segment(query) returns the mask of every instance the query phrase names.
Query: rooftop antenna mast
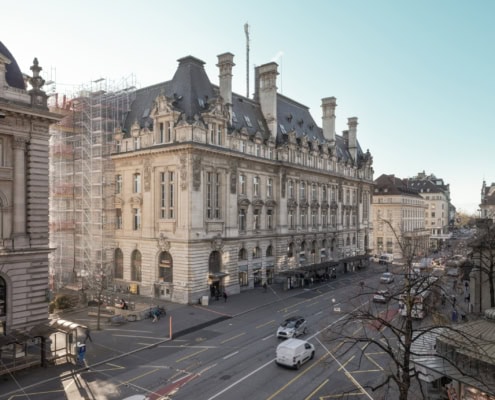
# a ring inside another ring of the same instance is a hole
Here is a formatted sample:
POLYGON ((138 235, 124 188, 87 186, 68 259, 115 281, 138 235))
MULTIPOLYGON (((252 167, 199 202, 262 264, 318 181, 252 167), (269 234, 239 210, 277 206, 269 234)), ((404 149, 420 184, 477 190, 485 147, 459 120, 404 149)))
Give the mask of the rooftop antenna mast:
POLYGON ((249 26, 247 22, 244 25, 244 30, 246 38, 246 97, 249 98, 249 52, 250 48, 249 43, 250 39, 249 38, 249 26))

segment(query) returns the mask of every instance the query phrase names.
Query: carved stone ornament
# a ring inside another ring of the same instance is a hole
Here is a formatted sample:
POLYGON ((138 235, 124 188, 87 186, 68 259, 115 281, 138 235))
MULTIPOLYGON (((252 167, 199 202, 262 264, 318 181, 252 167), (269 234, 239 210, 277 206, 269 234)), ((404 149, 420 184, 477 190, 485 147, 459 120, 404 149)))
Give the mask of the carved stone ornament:
POLYGON ((158 247, 163 253, 164 251, 169 252, 171 245, 169 240, 167 240, 167 237, 162 233, 161 232, 157 240, 158 247))
POLYGON ((202 158, 199 156, 194 156, 193 159, 193 188, 196 192, 200 189, 201 181, 201 166, 202 158))
POLYGON ((145 192, 149 192, 150 191, 151 181, 151 170, 152 172, 151 162, 147 157, 144 161, 144 188, 145 192))
POLYGON ((24 150, 26 149, 27 139, 28 138, 19 137, 15 137, 13 143, 12 147, 15 149, 24 150))
POLYGON ((180 185, 182 190, 186 190, 188 185, 188 181, 187 176, 188 178, 187 169, 187 156, 183 155, 180 158, 180 185))
POLYGON ((220 233, 213 238, 211 242, 211 246, 212 250, 216 251, 220 251, 223 249, 224 245, 223 241, 220 235, 220 233))

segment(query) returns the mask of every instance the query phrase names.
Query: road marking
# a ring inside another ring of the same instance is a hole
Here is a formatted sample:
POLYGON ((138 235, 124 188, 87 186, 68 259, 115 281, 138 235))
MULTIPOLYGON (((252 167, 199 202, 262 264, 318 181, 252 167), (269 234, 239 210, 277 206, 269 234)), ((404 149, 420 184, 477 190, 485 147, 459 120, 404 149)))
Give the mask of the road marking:
POLYGON ((363 393, 359 392, 353 392, 347 393, 347 392, 345 393, 341 393, 333 395, 322 396, 321 395, 320 400, 329 399, 342 399, 345 395, 346 399, 347 397, 356 396, 363 396, 363 393))
POLYGON ((267 340, 273 337, 275 335, 270 335, 266 337, 260 340, 264 341, 267 340))
POLYGON ((196 352, 184 357, 177 360, 176 361, 177 363, 183 361, 196 355, 208 350, 210 348, 205 348, 196 352))
POLYGON ((342 363, 340 369, 339 367, 337 371, 342 371, 340 370, 345 369, 346 365, 350 362, 355 358, 355 355, 352 356, 352 357, 347 360, 343 365, 342 363))
POLYGON ((256 326, 257 329, 273 323, 276 321, 274 320, 270 320, 272 321, 269 321, 263 324, 256 326))
POLYGON ((125 381, 123 381, 119 384, 115 386, 117 387, 121 387, 119 386, 127 385, 132 382, 142 378, 143 377, 156 372, 160 370, 157 368, 149 371, 133 378, 125 381))
POLYGON ((315 362, 297 375, 283 386, 269 397, 268 396, 267 400, 271 400, 272 399, 278 395, 293 383, 319 364, 321 362, 331 354, 327 353, 326 353, 316 362, 315 362))
POLYGON ((223 344, 236 339, 246 334, 247 333, 242 333, 240 334, 225 340, 219 343, 223 344))
POLYGON ((310 400, 313 396, 314 395, 327 383, 328 383, 329 379, 327 379, 321 384, 312 392, 304 399, 306 400, 310 400))
POLYGON ((225 360, 239 353, 239 351, 236 351, 232 353, 223 357, 224 361, 225 360))
POLYGON ((323 313, 323 311, 320 311, 315 314, 313 315, 315 316, 319 315, 323 313))
POLYGON ((356 380, 335 356, 329 350, 317 337, 316 339, 324 349, 326 349, 328 355, 330 355, 337 364, 344 370, 345 374, 354 385, 360 390, 362 394, 366 395, 370 400, 374 400, 373 399, 360 383, 356 380))

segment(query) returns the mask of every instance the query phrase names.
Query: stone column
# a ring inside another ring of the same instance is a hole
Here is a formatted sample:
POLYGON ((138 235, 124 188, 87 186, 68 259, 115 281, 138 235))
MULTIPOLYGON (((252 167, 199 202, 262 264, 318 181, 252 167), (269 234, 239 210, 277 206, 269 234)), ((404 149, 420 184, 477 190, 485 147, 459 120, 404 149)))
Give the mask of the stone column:
POLYGON ((26 138, 14 138, 13 144, 14 156, 14 186, 13 184, 14 193, 13 200, 14 204, 13 225, 13 231, 14 237, 19 236, 24 236, 26 232, 26 175, 25 160, 26 138))

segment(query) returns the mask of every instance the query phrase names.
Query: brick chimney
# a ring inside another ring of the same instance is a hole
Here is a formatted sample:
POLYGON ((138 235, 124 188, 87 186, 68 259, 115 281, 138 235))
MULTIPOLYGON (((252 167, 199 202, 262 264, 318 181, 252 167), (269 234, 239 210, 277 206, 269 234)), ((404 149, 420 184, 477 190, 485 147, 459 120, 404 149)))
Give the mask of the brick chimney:
POLYGON ((348 119, 348 148, 354 162, 358 161, 357 160, 357 132, 358 118, 356 117, 351 117, 349 118, 348 119))
POLYGON ((331 145, 335 145, 335 109, 337 105, 335 96, 321 99, 322 115, 322 126, 323 132, 325 139, 329 141, 331 145))
POLYGON ((271 135, 275 139, 277 132, 277 91, 276 80, 278 73, 278 63, 272 62, 259 66, 257 69, 257 78, 260 80, 254 84, 259 88, 259 102, 271 135))
POLYGON ((219 69, 219 84, 220 94, 223 99, 224 103, 229 109, 229 116, 230 120, 229 123, 231 123, 232 97, 232 69, 235 65, 233 61, 234 57, 235 56, 229 52, 218 55, 218 62, 217 66, 219 69))

